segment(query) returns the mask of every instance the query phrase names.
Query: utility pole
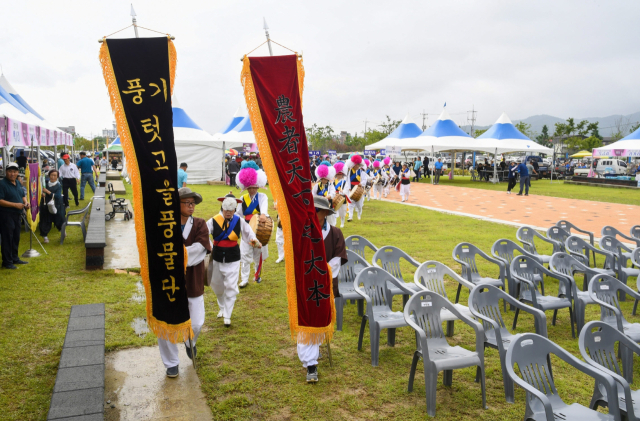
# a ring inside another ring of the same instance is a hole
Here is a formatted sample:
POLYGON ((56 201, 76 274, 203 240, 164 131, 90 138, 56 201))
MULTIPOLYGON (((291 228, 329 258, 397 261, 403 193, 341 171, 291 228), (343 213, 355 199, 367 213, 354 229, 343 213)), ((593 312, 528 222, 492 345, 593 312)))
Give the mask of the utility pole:
POLYGON ((472 114, 470 118, 468 114, 467 120, 469 124, 470 122, 471 129, 470 136, 475 137, 474 134, 475 123, 476 119, 476 115, 477 111, 475 111, 474 106, 472 106, 472 110, 467 112, 472 114))
POLYGON ((421 113, 423 120, 422 130, 425 131, 426 129, 426 121, 428 114, 426 114, 424 109, 423 108, 423 113, 421 113))

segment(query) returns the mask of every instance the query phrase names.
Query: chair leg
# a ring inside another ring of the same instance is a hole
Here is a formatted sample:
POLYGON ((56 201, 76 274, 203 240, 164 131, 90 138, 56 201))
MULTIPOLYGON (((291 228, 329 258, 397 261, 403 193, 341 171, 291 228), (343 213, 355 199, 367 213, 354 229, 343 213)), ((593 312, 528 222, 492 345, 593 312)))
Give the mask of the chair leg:
POLYGON ((507 403, 514 403, 514 383, 507 371, 505 361, 506 356, 506 352, 502 355, 500 355, 500 360, 502 371, 504 392, 505 394, 505 399, 507 403))
POLYGON ((636 312, 638 304, 638 299, 636 299, 634 303, 632 314, 635 315, 636 315, 636 312))
POLYGON ((484 367, 480 366, 478 368, 481 374, 480 381, 481 379, 481 383, 482 403, 482 408, 484 409, 488 409, 486 401, 486 385, 484 367))
POLYGON ((404 311, 404 308, 406 304, 407 303, 409 298, 410 298, 408 294, 404 294, 403 297, 403 307, 402 307, 404 311))
POLYGON ((354 299, 348 301, 350 301, 350 304, 353 304, 351 305, 355 304, 356 300, 352 300, 354 299))
POLYGON ((362 317, 363 315, 364 317, 364 299, 358 299, 360 300, 356 300, 357 304, 358 316, 362 317))
POLYGON ((419 351, 415 351, 413 356, 409 377, 408 388, 408 392, 412 392, 413 388, 414 378, 415 380, 415 373, 420 357, 420 353, 419 351))
MULTIPOLYGON (((626 293, 621 290, 618 291, 619 297, 619 301, 624 302, 626 302, 626 293)), ((622 273, 618 276, 620 276, 620 281, 627 285, 627 278, 626 274, 622 273)))
POLYGON ((575 338, 574 323, 574 316, 573 311, 571 307, 569 307, 570 322, 571 324, 572 338, 576 339, 575 338))
POLYGON ((585 310, 584 306, 580 301, 576 301, 575 303, 574 316, 576 320, 576 333, 579 335, 584 324, 585 310))
POLYGON ((427 414, 432 417, 435 417, 436 413, 436 401, 437 381, 438 373, 433 370, 428 370, 425 364, 424 370, 426 398, 427 414))
POLYGON ((552 321, 552 325, 555 326, 556 324, 556 322, 558 310, 556 310, 558 309, 554 310, 552 321))
POLYGON ((379 349, 380 333, 380 329, 375 321, 369 324, 370 336, 370 340, 371 356, 372 366, 377 367, 379 363, 379 349))
POLYGON ((343 321, 343 314, 344 300, 340 297, 336 297, 334 300, 335 304, 336 314, 336 330, 338 331, 342 331, 343 321))
POLYGON ((364 333, 366 326, 368 318, 366 315, 362 317, 361 325, 359 334, 358 345, 358 351, 362 351, 362 345, 364 333))
POLYGON ((452 386, 452 378, 453 370, 443 370, 443 384, 446 386, 452 386))
POLYGON ((513 322, 512 329, 513 330, 515 330, 516 329, 517 321, 520 309, 518 308, 516 308, 513 322))
POLYGON ((388 342, 388 346, 392 346, 391 347, 395 346, 395 340, 396 332, 396 328, 388 328, 387 331, 388 342))
POLYGON ((66 222, 62 224, 61 231, 60 241, 60 245, 63 245, 64 239, 66 235, 66 222))
POLYGON ((454 335, 454 322, 452 319, 451 321, 447 321, 446 330, 446 336, 451 337, 455 336, 454 335))
POLYGON ((461 292, 462 284, 459 284, 457 290, 455 303, 458 303, 459 301, 460 294, 461 292))
POLYGON ((630 383, 634 382, 633 381, 633 362, 634 352, 627 348, 623 346, 622 356, 623 374, 624 378, 630 383))

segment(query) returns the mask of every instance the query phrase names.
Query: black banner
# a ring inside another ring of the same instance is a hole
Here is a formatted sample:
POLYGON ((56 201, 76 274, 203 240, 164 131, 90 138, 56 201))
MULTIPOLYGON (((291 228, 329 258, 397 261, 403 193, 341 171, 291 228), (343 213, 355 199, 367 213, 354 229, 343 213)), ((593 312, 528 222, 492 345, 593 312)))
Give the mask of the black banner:
POLYGON ((180 224, 180 210, 177 181, 177 160, 175 152, 173 133, 173 118, 171 102, 172 82, 175 70, 175 53, 172 42, 166 37, 156 38, 122 39, 104 40, 101 58, 115 113, 122 145, 125 153, 134 191, 134 215, 142 275, 147 296, 147 313, 149 325, 157 336, 175 342, 185 340, 191 333, 185 277, 185 253, 180 224), (109 70, 113 76, 113 80, 109 81, 109 70))

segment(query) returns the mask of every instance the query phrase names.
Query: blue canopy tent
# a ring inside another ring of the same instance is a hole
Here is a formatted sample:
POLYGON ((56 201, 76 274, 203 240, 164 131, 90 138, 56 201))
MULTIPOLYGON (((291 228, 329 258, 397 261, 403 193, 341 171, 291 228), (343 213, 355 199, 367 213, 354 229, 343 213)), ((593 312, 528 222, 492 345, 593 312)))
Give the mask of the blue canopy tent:
POLYGON ((374 150, 385 149, 390 146, 398 146, 402 148, 406 144, 408 140, 413 139, 419 136, 423 133, 419 126, 413 122, 409 114, 407 114, 403 120, 393 132, 383 139, 375 143, 365 146, 365 150, 374 150))

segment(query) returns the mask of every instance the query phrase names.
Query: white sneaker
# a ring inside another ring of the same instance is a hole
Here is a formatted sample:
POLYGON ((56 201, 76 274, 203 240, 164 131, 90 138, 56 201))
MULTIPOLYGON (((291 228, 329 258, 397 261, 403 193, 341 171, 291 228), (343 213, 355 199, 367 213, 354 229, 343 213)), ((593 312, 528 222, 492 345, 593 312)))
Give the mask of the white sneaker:
POLYGON ((344 228, 344 223, 342 223, 340 227, 343 228, 344 228))
POLYGON ((221 309, 217 315, 217 318, 222 318, 223 316, 223 312, 221 309))
POLYGON ((43 243, 48 244, 49 242, 49 240, 47 236, 44 236, 43 239, 43 243))
POLYGON ((224 323, 225 327, 230 327, 231 323, 230 318, 224 318, 224 323))
POLYGON ((361 213, 358 213, 357 218, 358 216, 358 220, 361 220, 361 213))
POLYGON ((276 263, 280 263, 285 259, 283 258, 279 258, 274 262, 276 263))
POLYGON ((240 288, 243 288, 247 286, 248 284, 248 280, 244 281, 242 281, 239 285, 240 288))

